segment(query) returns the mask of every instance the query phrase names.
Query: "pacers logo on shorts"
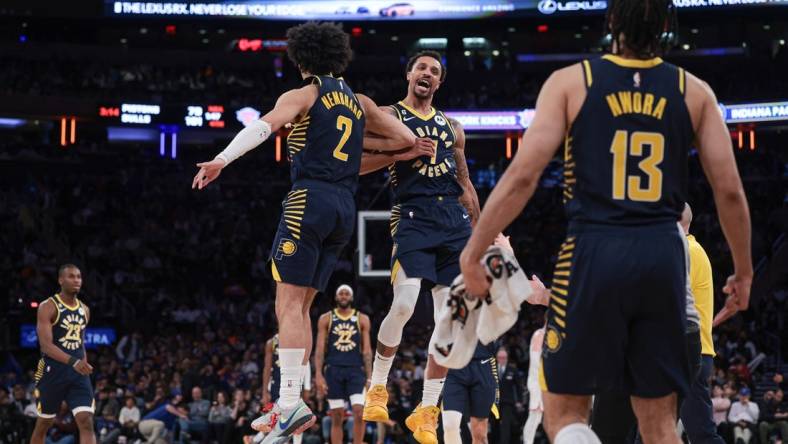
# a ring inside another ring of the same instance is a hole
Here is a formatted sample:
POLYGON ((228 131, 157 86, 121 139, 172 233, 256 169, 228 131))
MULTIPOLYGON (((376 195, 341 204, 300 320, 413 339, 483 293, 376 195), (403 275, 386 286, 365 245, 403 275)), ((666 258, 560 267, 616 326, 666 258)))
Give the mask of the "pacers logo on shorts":
POLYGON ((549 327, 545 335, 545 341, 544 343, 547 348, 547 351, 552 352, 556 352, 560 349, 561 345, 561 337, 559 332, 553 327, 549 327))
POLYGON ((279 244, 277 248, 277 252, 275 258, 278 260, 282 259, 283 256, 291 256, 295 254, 297 250, 297 246, 293 240, 287 239, 282 239, 279 244))

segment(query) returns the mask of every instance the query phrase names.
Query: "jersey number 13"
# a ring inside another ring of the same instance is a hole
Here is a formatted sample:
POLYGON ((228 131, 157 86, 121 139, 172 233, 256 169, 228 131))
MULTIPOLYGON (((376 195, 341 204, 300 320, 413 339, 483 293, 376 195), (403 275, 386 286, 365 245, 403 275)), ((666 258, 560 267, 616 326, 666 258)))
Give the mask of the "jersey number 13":
POLYGON ((658 202, 662 196, 662 190, 663 174, 659 166, 664 159, 665 140, 662 134, 654 132, 630 132, 623 130, 618 130, 615 134, 610 150, 613 155, 613 176, 612 191, 613 199, 618 200, 628 199, 632 201, 647 202, 658 202), (644 158, 639 162, 638 167, 648 178, 645 187, 641 177, 637 175, 627 175, 627 160, 629 156, 640 157, 644 158), (644 153, 644 146, 649 146, 649 153, 644 153))

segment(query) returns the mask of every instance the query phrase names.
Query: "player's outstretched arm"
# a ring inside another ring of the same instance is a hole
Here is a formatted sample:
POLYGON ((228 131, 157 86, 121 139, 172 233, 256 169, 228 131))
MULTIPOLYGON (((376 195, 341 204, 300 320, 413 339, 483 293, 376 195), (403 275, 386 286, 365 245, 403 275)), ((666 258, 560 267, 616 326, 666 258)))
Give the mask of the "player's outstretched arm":
POLYGON ((569 68, 553 73, 545 83, 538 98, 533 122, 524 135, 522 149, 518 151, 514 159, 489 197, 470 238, 461 255, 460 262, 467 290, 472 296, 481 296, 485 294, 489 285, 479 261, 486 250, 498 234, 516 218, 533 194, 543 170, 555 154, 565 134, 567 127, 567 110, 566 84, 571 81, 569 77, 574 74, 580 75, 579 66, 576 73, 569 68))
POLYGON ((365 148, 383 151, 396 151, 413 146, 416 142, 416 137, 410 129, 388 112, 383 110, 377 106, 373 100, 366 96, 361 94, 355 94, 364 111, 366 118, 366 131, 384 136, 381 138, 365 138, 365 148))
POLYGON ((325 347, 328 333, 330 317, 330 312, 322 314, 318 321, 317 328, 317 335, 315 347, 314 366, 315 364, 315 378, 318 397, 322 398, 326 396, 328 388, 323 373, 323 367, 325 352, 325 347))
POLYGON ((271 376, 273 361, 273 340, 270 339, 266 342, 264 356, 264 366, 262 374, 262 401, 263 405, 271 402, 271 398, 269 388, 269 384, 271 376))
POLYGON ((280 96, 273 109, 260 119, 253 122, 239 132, 226 148, 211 161, 196 164, 200 169, 193 180, 192 188, 202 189, 218 177, 222 169, 249 151, 260 145, 273 133, 277 131, 286 124, 296 120, 298 116, 306 114, 317 98, 318 90, 315 85, 308 85, 301 88, 288 91, 280 96))
MULTIPOLYGON (((751 226, 748 205, 733 153, 733 149, 728 130, 719 110, 715 96, 710 87, 696 77, 688 74, 687 100, 691 108, 700 102, 700 118, 697 124, 696 135, 700 161, 713 191, 714 198, 723 232, 731 250, 734 267, 734 272, 722 290, 733 298, 734 303, 726 303, 724 316, 731 317, 738 310, 748 309, 753 270, 751 252, 751 226)), ((715 323, 719 324, 721 320, 715 319, 715 323)))
POLYGON ((471 225, 475 226, 478 220, 480 213, 480 206, 477 193, 470 178, 466 158, 464 153, 466 140, 463 126, 458 120, 449 118, 449 120, 455 133, 456 140, 454 146, 454 157, 456 165, 456 172, 458 181, 463 190, 463 194, 460 197, 460 202, 467 210, 471 220, 471 225))

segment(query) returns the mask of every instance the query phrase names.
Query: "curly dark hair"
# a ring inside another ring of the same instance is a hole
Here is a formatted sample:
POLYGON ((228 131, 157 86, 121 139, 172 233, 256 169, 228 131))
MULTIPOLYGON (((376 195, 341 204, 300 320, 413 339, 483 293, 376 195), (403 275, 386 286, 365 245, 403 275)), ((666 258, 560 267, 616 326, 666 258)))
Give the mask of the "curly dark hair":
POLYGON ((678 28, 676 9, 672 0, 613 0, 608 8, 605 26, 607 32, 611 32, 613 41, 617 42, 620 51, 622 44, 635 53, 639 57, 652 57, 657 54, 666 52, 672 44, 678 28), (620 41, 622 34, 625 41, 620 41))
POLYGON ((410 72, 418 59, 422 57, 430 57, 438 61, 441 67, 440 81, 442 82, 445 80, 447 72, 446 67, 443 62, 441 54, 435 51, 428 50, 419 52, 409 59, 406 66, 406 74, 410 72))
POLYGON ((301 71, 316 75, 340 74, 345 70, 352 57, 352 53, 349 36, 342 29, 340 25, 330 22, 308 22, 288 29, 286 35, 288 42, 288 55, 291 60, 301 71))

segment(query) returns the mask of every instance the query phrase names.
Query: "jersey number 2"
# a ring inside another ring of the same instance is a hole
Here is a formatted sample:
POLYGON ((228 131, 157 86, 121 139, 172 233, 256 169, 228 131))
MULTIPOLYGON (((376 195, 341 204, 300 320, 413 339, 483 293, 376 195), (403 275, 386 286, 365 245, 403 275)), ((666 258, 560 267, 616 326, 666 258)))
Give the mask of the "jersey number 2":
POLYGON ((336 128, 343 132, 339 142, 333 152, 333 156, 338 159, 345 162, 348 160, 349 156, 347 153, 342 152, 342 149, 348 140, 351 134, 352 130, 352 120, 344 116, 338 116, 336 128))
POLYGON ((619 130, 615 134, 610 151, 613 155, 613 186, 612 191, 613 199, 620 200, 628 199, 633 201, 646 202, 658 202, 662 196, 662 189, 663 175, 659 165, 664 159, 665 140, 663 134, 652 132, 634 132, 630 135, 627 131, 619 130), (648 182, 646 187, 643 186, 641 177, 636 175, 627 176, 627 160, 628 156, 644 157, 644 148, 647 144, 650 148, 649 153, 638 165, 639 169, 648 176, 648 182))

